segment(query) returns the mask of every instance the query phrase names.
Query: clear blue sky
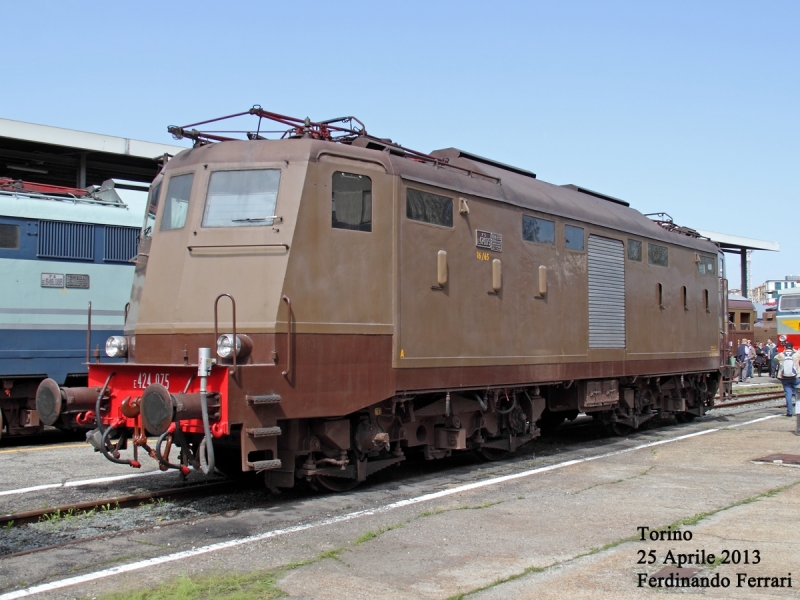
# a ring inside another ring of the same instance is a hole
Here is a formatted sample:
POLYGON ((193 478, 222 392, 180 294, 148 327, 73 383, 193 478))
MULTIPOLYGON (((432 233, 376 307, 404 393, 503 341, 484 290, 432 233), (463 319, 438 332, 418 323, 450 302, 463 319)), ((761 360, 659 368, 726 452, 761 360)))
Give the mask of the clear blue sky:
MULTIPOLYGON (((800 160, 800 3, 796 0, 749 2, 554 1, 550 2, 186 2, 56 2, 0 0, 4 23, 1 56, 6 90, 0 97, 0 117, 160 142, 172 142, 165 128, 244 110, 257 103, 270 110, 313 120, 355 114, 371 132, 422 151, 453 146, 532 170, 548 183, 574 183, 624 199, 643 213, 666 211, 681 225, 780 242, 781 253, 754 253, 752 284, 800 272, 800 197, 796 181, 800 160)), ((739 285, 737 258, 728 260, 731 288, 739 285)))

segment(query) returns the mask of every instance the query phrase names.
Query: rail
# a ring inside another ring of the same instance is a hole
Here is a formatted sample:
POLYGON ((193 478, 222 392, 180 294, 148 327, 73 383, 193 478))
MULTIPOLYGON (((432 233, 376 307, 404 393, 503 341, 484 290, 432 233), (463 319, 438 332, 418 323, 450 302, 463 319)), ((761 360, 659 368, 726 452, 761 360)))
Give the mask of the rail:
POLYGON ((202 495, 210 491, 218 489, 228 490, 237 483, 229 480, 193 485, 177 488, 131 495, 114 497, 71 504, 50 508, 0 515, 0 527, 12 527, 61 517, 95 509, 102 509, 106 507, 120 508, 141 506, 143 502, 156 499, 176 498, 181 496, 202 495))

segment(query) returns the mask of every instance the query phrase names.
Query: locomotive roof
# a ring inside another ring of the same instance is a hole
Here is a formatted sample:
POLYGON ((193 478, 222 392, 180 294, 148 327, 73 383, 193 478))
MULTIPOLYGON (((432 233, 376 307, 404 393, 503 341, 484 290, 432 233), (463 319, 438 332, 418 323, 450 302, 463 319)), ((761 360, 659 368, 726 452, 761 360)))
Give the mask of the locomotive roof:
POLYGON ((284 139, 280 140, 230 140, 199 146, 180 153, 167 164, 166 171, 194 164, 212 161, 220 163, 234 163, 317 160, 322 155, 347 158, 382 166, 388 173, 398 175, 407 181, 421 183, 508 204, 532 211, 581 222, 590 223, 628 234, 717 254, 718 248, 712 242, 666 230, 622 201, 574 186, 561 186, 541 181, 528 171, 511 167, 452 148, 432 152, 431 156, 448 159, 447 165, 411 160, 400 153, 313 139, 284 139))

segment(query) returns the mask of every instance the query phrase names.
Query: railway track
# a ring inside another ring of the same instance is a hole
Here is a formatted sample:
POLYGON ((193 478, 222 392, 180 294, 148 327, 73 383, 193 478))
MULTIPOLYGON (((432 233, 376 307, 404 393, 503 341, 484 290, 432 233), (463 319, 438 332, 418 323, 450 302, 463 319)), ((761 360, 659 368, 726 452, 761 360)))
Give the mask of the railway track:
POLYGON ((75 503, 57 507, 0 515, 0 527, 13 527, 71 516, 78 516, 96 510, 108 510, 120 508, 137 507, 152 501, 201 496, 207 495, 219 490, 230 491, 240 486, 239 482, 226 480, 138 494, 114 497, 85 502, 75 503))
MULTIPOLYGON (((785 397, 783 391, 761 391, 741 393, 731 396, 734 400, 716 403, 713 408, 715 409, 738 406, 757 403, 777 399, 782 399, 785 397)), ((715 400, 719 399, 719 395, 715 400)))

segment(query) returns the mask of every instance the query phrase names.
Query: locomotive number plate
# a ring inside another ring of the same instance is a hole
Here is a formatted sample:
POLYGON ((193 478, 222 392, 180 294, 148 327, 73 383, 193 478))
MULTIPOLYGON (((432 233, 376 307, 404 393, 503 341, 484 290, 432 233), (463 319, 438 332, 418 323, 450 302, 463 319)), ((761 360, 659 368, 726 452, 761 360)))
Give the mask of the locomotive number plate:
POLYGON ((48 273, 41 273, 41 287, 46 288, 64 288, 64 274, 48 273))
POLYGON ((90 289, 90 276, 85 274, 66 274, 66 288, 85 289, 90 289))
POLYGON ((494 233, 482 230, 476 230, 476 246, 479 248, 483 248, 497 252, 502 252, 502 234, 498 233, 494 233))
POLYGON ((154 383, 160 384, 169 389, 169 373, 158 373, 140 372, 138 377, 134 377, 133 382, 132 389, 144 389, 154 383))

